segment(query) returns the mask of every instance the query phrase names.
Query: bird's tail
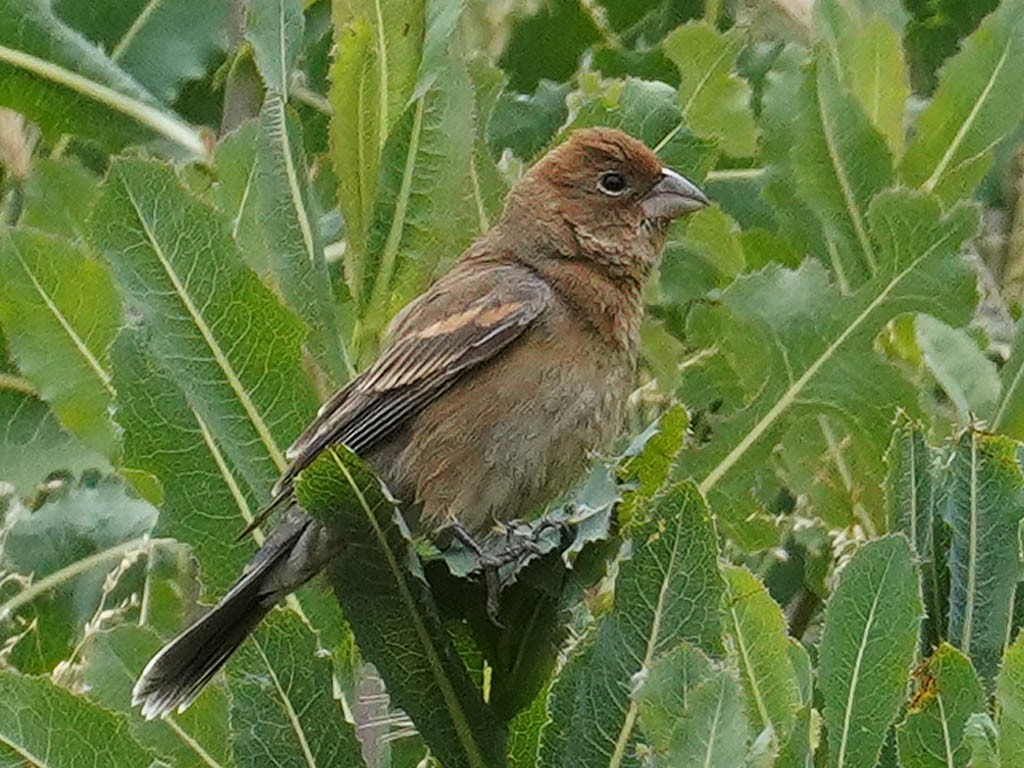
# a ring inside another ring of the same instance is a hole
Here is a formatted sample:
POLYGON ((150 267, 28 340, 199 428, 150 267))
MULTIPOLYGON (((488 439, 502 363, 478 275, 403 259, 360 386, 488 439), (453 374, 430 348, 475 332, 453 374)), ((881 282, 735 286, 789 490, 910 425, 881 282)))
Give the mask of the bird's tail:
POLYGON ((176 709, 180 712, 189 705, 270 610, 288 594, 310 579, 338 550, 322 526, 293 507, 289 510, 248 565, 239 580, 216 606, 157 653, 147 664, 132 690, 132 704, 142 708, 142 714, 148 719, 157 718, 176 709))

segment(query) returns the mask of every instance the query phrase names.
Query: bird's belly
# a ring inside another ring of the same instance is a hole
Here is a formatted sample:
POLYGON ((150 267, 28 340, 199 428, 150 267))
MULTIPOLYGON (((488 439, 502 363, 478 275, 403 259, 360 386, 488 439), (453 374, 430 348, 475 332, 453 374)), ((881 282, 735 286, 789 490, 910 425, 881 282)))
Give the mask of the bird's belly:
POLYGON ((484 533, 499 522, 528 517, 541 511, 543 506, 572 486, 586 467, 589 454, 606 446, 618 431, 631 376, 629 365, 611 355, 591 354, 570 363, 565 350, 526 345, 466 376, 411 424, 402 447, 393 454, 384 477, 418 520, 418 527, 428 532, 457 521, 473 533, 484 533))

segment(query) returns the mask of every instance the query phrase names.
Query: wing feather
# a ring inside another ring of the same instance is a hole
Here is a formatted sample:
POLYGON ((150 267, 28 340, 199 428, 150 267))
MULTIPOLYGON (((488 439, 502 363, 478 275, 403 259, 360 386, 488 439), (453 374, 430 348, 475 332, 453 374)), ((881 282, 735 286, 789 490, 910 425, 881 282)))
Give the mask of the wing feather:
POLYGON ((513 343, 551 302, 551 291, 543 281, 530 274, 504 267, 493 270, 510 272, 477 280, 478 288, 462 286, 468 300, 442 314, 425 294, 419 318, 415 305, 403 319, 401 334, 388 346, 376 362, 323 405, 314 421, 287 452, 291 465, 275 487, 275 500, 288 493, 295 476, 329 445, 341 443, 360 454, 380 443, 455 383, 465 372, 489 359, 513 343))

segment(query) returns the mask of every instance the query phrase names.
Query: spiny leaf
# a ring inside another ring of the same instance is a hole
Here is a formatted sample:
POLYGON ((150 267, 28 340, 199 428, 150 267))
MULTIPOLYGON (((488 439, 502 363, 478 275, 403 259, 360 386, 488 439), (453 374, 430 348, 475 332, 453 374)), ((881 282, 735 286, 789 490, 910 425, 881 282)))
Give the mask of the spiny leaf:
POLYGON ((750 104, 751 95, 748 83, 733 72, 736 58, 743 44, 743 37, 738 28, 722 34, 706 22, 690 22, 680 27, 668 36, 662 44, 666 54, 676 65, 680 72, 679 102, 681 111, 690 129, 698 136, 717 139, 725 152, 735 157, 745 157, 753 154, 756 146, 756 129, 750 104))
POLYGON ((111 384, 107 351, 122 320, 120 302, 108 270, 84 249, 64 239, 34 231, 16 229, 0 234, 0 270, 5 275, 0 291, 0 315, 12 354, 22 374, 32 383, 40 396, 52 406, 64 426, 94 449, 109 456, 113 449, 113 436, 107 412, 113 391, 111 384))
POLYGON ((995 696, 1000 713, 998 742, 999 752, 1004 766, 1012 766, 1024 751, 1024 633, 1021 633, 1005 653, 997 681, 995 696))
POLYGON ((1019 84, 1024 78, 1024 2, 1020 0, 1005 0, 961 46, 960 52, 944 66, 936 93, 929 106, 915 124, 915 139, 908 149, 900 168, 901 179, 906 183, 937 194, 946 206, 971 194, 991 166, 994 147, 1018 125, 1024 112, 1024 104, 1019 97, 1019 84))
POLYGON ((274 611, 239 650, 227 668, 231 700, 232 733, 236 764, 241 768, 258 768, 269 765, 332 766, 355 768, 362 765, 359 743, 352 725, 346 722, 341 702, 332 697, 331 659, 324 658, 308 628, 294 612, 274 611))
POLYGON ((753 736, 770 727, 779 743, 788 741, 800 703, 797 677, 790 660, 790 650, 782 611, 759 580, 747 569, 734 566, 722 566, 722 573, 726 583, 726 592, 723 599, 723 612, 726 640, 731 656, 737 664, 745 696, 746 712, 753 736))
POLYGON ((156 4, 135 0, 105 3, 101 14, 96 8, 76 0, 54 0, 53 5, 56 16, 108 53, 111 59, 165 104, 173 104, 189 82, 200 80, 228 46, 227 26, 230 10, 230 0, 162 0, 156 4))
POLYGON ((365 253, 359 254, 363 286, 354 289, 363 319, 360 354, 365 357, 376 349, 376 336, 394 313, 423 290, 437 273, 453 261, 479 232, 478 213, 472 181, 475 139, 473 88, 465 64, 450 56, 448 66, 418 100, 412 102, 391 131, 381 159, 381 171, 365 253))
POLYGON ((266 87, 281 99, 286 99, 290 89, 290 76, 300 54, 303 41, 304 20, 301 0, 254 0, 248 8, 248 19, 245 32, 253 51, 253 57, 266 87))
POLYGON ((839 582, 828 603, 821 649, 818 680, 824 700, 823 718, 828 731, 830 759, 837 768, 874 768, 887 731, 902 702, 913 659, 921 613, 920 584, 908 542, 902 535, 891 535, 868 543, 859 549, 840 574, 839 582))
POLYGON ((24 676, 4 670, 0 675, 0 759, 7 765, 26 764, 51 768, 78 768, 84 765, 114 765, 152 767, 158 764, 155 755, 144 749, 130 734, 127 720, 56 685, 48 679, 24 676))
POLYGON ((409 535, 394 504, 367 466, 342 446, 326 452, 299 476, 295 492, 304 509, 324 521, 331 531, 346 542, 345 550, 329 565, 329 577, 363 654, 381 673, 393 702, 408 713, 432 751, 448 766, 479 768, 503 764, 504 730, 473 684, 438 616, 409 535))
MULTIPOLYGON (((117 394, 114 417, 124 432, 120 470, 161 509, 155 532, 188 542, 199 561, 203 585, 210 595, 219 595, 237 579, 253 550, 234 541, 236 534, 252 522, 260 494, 250 488, 212 434, 211 428, 187 395, 180 390, 176 376, 155 362, 147 348, 145 333, 127 328, 119 336, 111 352, 117 394)), ((324 642, 332 646, 348 636, 334 600, 311 584, 297 594, 298 606, 321 633, 324 642)), ((258 529, 251 535, 256 544, 263 543, 264 530, 258 529)))
POLYGON ((963 733, 972 714, 986 711, 986 695, 968 657, 944 642, 914 673, 917 691, 905 720, 897 727, 900 761, 903 768, 947 768, 954 765, 965 765, 969 756, 969 747, 963 741, 963 733))
POLYGON ((937 477, 939 457, 936 450, 927 445, 923 431, 902 413, 898 419, 885 459, 887 470, 885 485, 888 530, 905 534, 910 542, 922 571, 922 590, 926 615, 923 621, 920 649, 926 654, 936 647, 945 636, 949 591, 949 572, 947 566, 948 531, 940 516, 941 479, 937 477))
POLYGON ((258 157, 253 190, 259 230, 264 238, 274 280, 289 307, 306 322, 310 329, 309 343, 314 357, 334 381, 342 381, 354 374, 354 369, 347 357, 320 233, 319 214, 310 188, 305 154, 302 147, 300 125, 276 91, 267 95, 259 120, 258 157))
POLYGON ((259 499, 263 499, 285 464, 284 450, 315 410, 315 399, 303 373, 299 351, 304 329, 242 263, 223 216, 198 202, 182 188, 171 167, 142 161, 118 160, 112 164, 91 220, 91 242, 108 258, 127 305, 142 318, 154 358, 172 371, 176 381, 225 454, 259 499))
POLYGON ((628 694, 634 676, 649 669, 655 660, 685 639, 710 652, 721 653, 719 606, 723 586, 715 562, 714 535, 703 499, 692 484, 673 485, 654 501, 648 518, 630 530, 633 541, 632 557, 621 564, 616 583, 614 609, 600 621, 587 640, 573 655, 553 685, 549 702, 551 721, 543 732, 539 766, 635 764, 637 744, 636 722, 637 704, 628 694))
POLYGON ((819 219, 830 245, 830 264, 844 293, 857 288, 867 280, 878 275, 882 267, 876 244, 871 238, 868 208, 873 196, 890 185, 893 177, 891 160, 883 139, 869 122, 860 105, 839 80, 834 68, 822 53, 806 74, 797 107, 796 138, 792 151, 791 161, 799 195, 819 219))
MULTIPOLYGON (((722 293, 721 305, 692 313, 693 342, 716 350, 729 364, 752 399, 745 408, 725 420, 713 422, 714 436, 710 444, 689 455, 688 469, 695 473, 729 534, 749 542, 752 529, 739 521, 748 519, 753 475, 764 472, 769 451, 796 425, 807 425, 806 438, 798 446, 805 462, 834 461, 837 448, 843 461, 854 461, 861 469, 853 481, 870 489, 881 483, 881 456, 890 438, 888 426, 896 407, 914 403, 916 396, 906 380, 875 351, 874 338, 890 319, 906 312, 930 312, 957 326, 968 321, 975 297, 974 277, 956 249, 977 228, 974 211, 961 208, 942 216, 936 199, 907 191, 886 192, 873 201, 868 218, 880 273, 850 297, 839 294, 818 262, 807 262, 794 272, 774 266, 738 279, 722 293), (824 418, 834 434, 830 437, 820 419, 824 418)), ((850 513, 878 525, 853 509, 850 513)))
POLYGON ((988 435, 969 429, 961 435, 954 449, 949 471, 946 518, 953 532, 949 555, 950 570, 949 641, 968 654, 988 688, 992 686, 1006 642, 1016 584, 1021 575, 1018 528, 1024 514, 1024 504, 1021 499, 1024 482, 1018 458, 1018 443, 1007 438, 988 435))
POLYGON ((359 260, 365 249, 377 188, 380 158, 392 129, 405 110, 416 83, 425 24, 425 0, 401 0, 397 2, 376 3, 371 0, 336 0, 333 4, 336 55, 331 68, 331 90, 329 96, 333 109, 331 124, 332 159, 339 184, 338 200, 347 225, 349 244, 356 257, 347 259, 348 280, 354 296, 359 299, 363 281, 359 260))
POLYGON ((81 135, 115 149, 127 143, 162 136, 191 155, 205 156, 206 149, 198 132, 163 106, 144 88, 93 45, 58 20, 45 0, 2 0, 0 6, 0 77, 0 105, 10 106, 32 118, 54 140, 64 133, 81 135))

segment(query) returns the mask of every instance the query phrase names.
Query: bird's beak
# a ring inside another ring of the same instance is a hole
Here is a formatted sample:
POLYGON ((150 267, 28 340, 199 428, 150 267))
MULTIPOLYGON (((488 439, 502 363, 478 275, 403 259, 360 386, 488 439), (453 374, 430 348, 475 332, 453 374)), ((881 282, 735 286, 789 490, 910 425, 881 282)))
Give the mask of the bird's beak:
POLYGON ((710 201, 701 189, 680 174, 668 168, 663 168, 661 178, 642 201, 641 206, 645 218, 669 220, 694 212, 710 205, 710 201))

